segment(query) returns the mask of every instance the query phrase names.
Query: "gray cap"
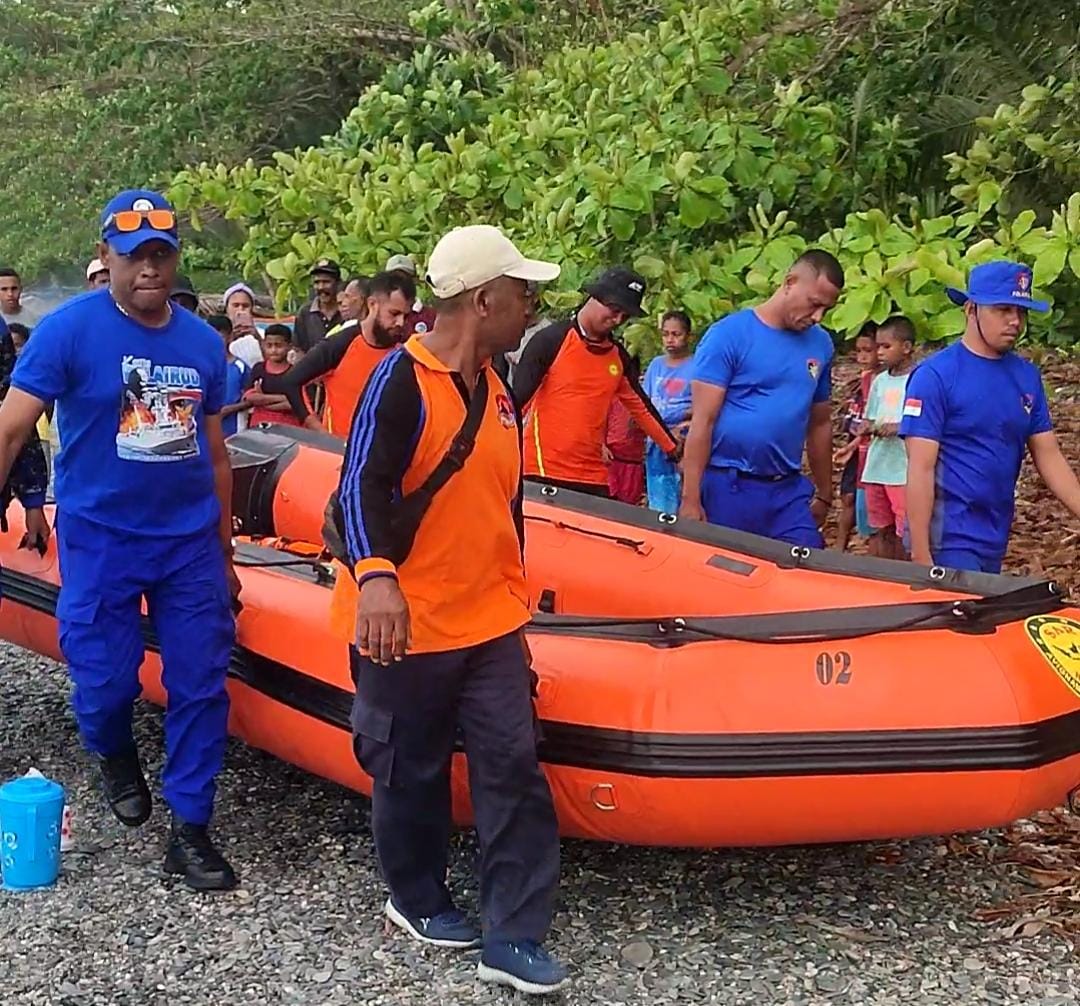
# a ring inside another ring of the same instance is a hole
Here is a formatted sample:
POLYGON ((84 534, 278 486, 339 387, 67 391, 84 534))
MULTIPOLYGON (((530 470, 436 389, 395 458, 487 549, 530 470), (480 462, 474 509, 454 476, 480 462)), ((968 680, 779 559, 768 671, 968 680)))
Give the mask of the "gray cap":
POLYGON ((387 272, 393 272, 398 271, 407 273, 415 277, 418 273, 417 267, 415 262, 411 256, 406 254, 395 254, 388 259, 385 268, 387 272))

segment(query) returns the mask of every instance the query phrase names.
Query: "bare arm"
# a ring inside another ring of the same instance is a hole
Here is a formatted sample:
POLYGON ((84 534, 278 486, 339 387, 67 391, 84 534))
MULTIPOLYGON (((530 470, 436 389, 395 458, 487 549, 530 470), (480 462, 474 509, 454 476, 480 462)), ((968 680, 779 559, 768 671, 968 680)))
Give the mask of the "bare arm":
POLYGON ((1050 491, 1065 505, 1074 516, 1080 517, 1080 482, 1062 453, 1056 435, 1051 431, 1031 435, 1028 441, 1028 448, 1037 471, 1050 491))
POLYGON ((257 390, 249 390, 244 397, 250 407, 254 407, 283 412, 292 411, 289 398, 284 394, 271 394, 257 390))
POLYGON ((934 565, 930 548, 930 526, 935 500, 935 475, 939 449, 938 441, 924 438, 908 436, 905 440, 908 462, 906 493, 907 518, 911 541, 911 557, 913 562, 925 565, 934 565))
POLYGON ((705 515, 701 503, 701 481, 711 452, 713 428, 722 408, 727 389, 695 380, 691 382, 692 398, 690 428, 685 441, 683 460, 683 484, 680 516, 687 519, 705 520, 705 515))
POLYGON ((809 465, 817 497, 826 504, 831 502, 833 494, 832 479, 832 443, 831 404, 827 402, 819 402, 811 407, 806 446, 809 465))
POLYGON ((252 407, 251 402, 242 401, 235 403, 231 403, 223 406, 219 414, 222 419, 245 411, 249 411, 252 407))

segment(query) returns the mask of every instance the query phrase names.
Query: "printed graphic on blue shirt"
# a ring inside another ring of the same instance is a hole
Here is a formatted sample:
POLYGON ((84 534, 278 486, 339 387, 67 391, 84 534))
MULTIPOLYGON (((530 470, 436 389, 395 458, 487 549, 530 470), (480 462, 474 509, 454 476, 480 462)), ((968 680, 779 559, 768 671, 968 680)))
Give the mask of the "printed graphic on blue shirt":
POLYGON ((144 462, 168 462, 179 461, 199 455, 197 416, 202 398, 202 391, 199 371, 193 367, 154 363, 150 359, 125 356, 121 361, 123 392, 116 443, 118 456, 124 460, 144 462))

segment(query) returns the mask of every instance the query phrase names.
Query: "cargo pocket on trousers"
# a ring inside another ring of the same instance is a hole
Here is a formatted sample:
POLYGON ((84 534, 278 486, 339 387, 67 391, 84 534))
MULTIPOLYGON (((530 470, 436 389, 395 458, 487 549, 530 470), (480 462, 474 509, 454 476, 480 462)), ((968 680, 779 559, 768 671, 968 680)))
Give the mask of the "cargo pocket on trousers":
POLYGON ((394 715, 377 707, 358 702, 353 707, 352 720, 354 753, 361 767, 377 784, 388 787, 391 783, 394 754, 390 739, 394 715))

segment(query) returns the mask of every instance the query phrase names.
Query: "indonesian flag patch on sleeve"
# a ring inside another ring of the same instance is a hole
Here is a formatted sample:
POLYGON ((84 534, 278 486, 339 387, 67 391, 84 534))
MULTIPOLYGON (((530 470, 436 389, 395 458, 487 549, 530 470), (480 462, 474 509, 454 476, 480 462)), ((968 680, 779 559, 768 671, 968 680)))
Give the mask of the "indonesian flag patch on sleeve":
POLYGON ((903 409, 903 416, 912 417, 921 417, 922 409, 922 403, 921 399, 911 398, 906 398, 903 409))

